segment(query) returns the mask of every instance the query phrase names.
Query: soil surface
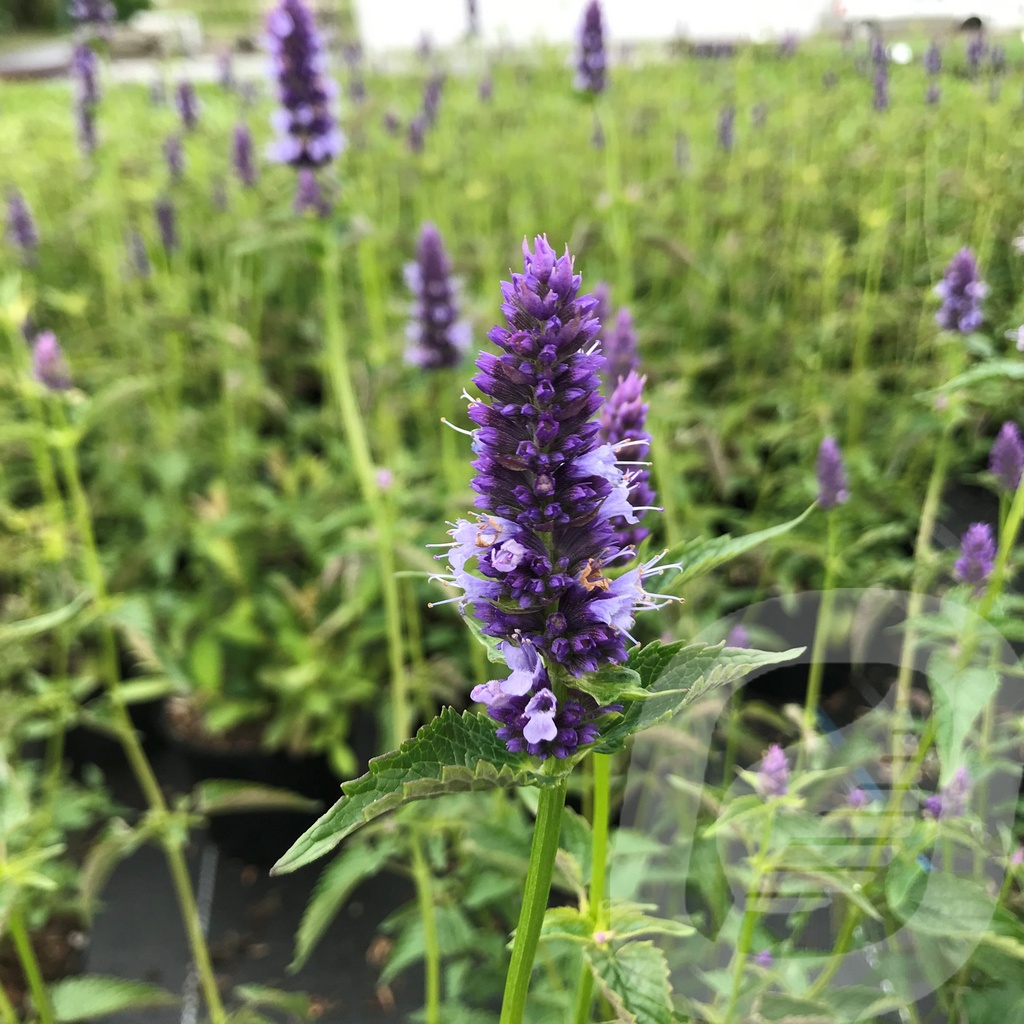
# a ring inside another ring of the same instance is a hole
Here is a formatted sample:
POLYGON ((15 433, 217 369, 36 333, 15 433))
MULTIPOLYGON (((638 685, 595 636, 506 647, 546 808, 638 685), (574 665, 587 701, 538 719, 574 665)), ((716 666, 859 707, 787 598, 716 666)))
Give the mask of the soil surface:
MULTIPOLYGON (((89 939, 80 919, 71 913, 54 916, 45 926, 31 934, 32 944, 45 980, 49 982, 57 981, 82 971, 89 939)), ((0 943, 0 983, 16 1008, 22 1008, 28 990, 17 954, 9 938, 4 938, 0 943)))

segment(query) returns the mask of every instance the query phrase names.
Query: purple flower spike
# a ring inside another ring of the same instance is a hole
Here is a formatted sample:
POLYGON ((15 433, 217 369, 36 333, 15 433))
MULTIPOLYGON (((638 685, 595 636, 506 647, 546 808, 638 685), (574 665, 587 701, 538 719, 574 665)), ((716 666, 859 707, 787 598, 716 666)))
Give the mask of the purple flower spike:
POLYGON ((23 260, 30 264, 35 262, 39 243, 38 231, 30 208, 20 191, 12 187, 7 192, 7 236, 12 245, 20 251, 23 260))
POLYGON ((310 210, 320 218, 327 218, 332 208, 324 196, 317 178, 313 170, 308 168, 304 168, 299 170, 293 209, 298 215, 310 210))
POLYGON ((778 744, 771 744, 764 755, 755 782, 755 788, 762 797, 775 797, 787 794, 789 773, 788 763, 785 753, 778 744))
POLYGON ((192 83, 183 80, 176 88, 175 97, 176 106, 186 132, 192 132, 198 127, 200 110, 200 104, 194 87, 192 83))
POLYGON ((248 188, 254 187, 258 179, 258 170, 255 157, 255 148, 251 132, 247 124, 240 122, 234 128, 232 143, 232 163, 237 176, 244 186, 248 188))
POLYGON ((821 442, 816 462, 816 475, 818 487, 817 501, 821 508, 827 510, 848 501, 849 495, 845 468, 841 451, 834 437, 826 436, 821 442))
POLYGON ((594 316, 595 298, 578 294, 581 280, 568 253, 559 258, 544 237, 537 237, 532 251, 524 241, 524 270, 502 286, 507 327, 496 326, 488 336, 500 351, 480 354, 473 382, 484 398, 471 403, 477 516, 453 524, 446 579, 461 589, 460 607, 480 620, 484 634, 498 639, 512 675, 473 690, 473 699, 485 702, 510 750, 563 758, 597 738, 599 718, 613 710, 567 685, 566 680, 624 660, 636 609, 655 605, 642 583, 652 566, 638 566, 612 580, 602 570, 624 553, 613 521, 620 515, 632 526, 638 521, 629 502, 630 481, 617 465, 617 454, 599 437, 600 375, 603 363, 595 342, 600 326, 594 316), (557 666, 561 685, 553 684, 547 669, 557 666))
POLYGON ((323 44, 311 10, 303 0, 280 0, 268 16, 266 42, 274 64, 279 106, 272 121, 278 136, 268 152, 271 160, 298 168, 313 168, 325 165, 341 154, 345 145, 345 137, 338 125, 335 107, 337 96, 337 85, 327 75, 323 44))
POLYGON ((155 211, 159 233, 165 253, 170 254, 178 249, 179 243, 177 232, 177 219, 175 209, 170 199, 166 197, 162 197, 156 202, 155 211))
POLYGON ((90 155, 95 151, 97 144, 95 116, 100 97, 98 58, 91 47, 83 43, 74 47, 71 70, 75 85, 75 108, 78 143, 83 154, 90 155))
POLYGON ((37 335, 32 348, 32 364, 33 378, 52 391, 68 390, 72 385, 70 374, 65 363, 61 347, 54 332, 46 331, 37 335))
POLYGON ((942 57, 941 48, 937 42, 933 41, 927 50, 924 57, 924 66, 927 73, 932 76, 938 76, 942 69, 942 57))
POLYGON ((70 0, 68 11, 71 18, 79 27, 88 30, 98 31, 104 35, 116 19, 116 9, 111 0, 70 0))
POLYGON ((491 76, 487 75, 479 81, 477 93, 479 102, 490 102, 493 95, 493 80, 491 76))
POLYGON ((954 564, 954 577, 960 582, 972 584, 976 595, 981 593, 988 581, 994 568, 996 553, 996 546, 991 526, 986 523, 976 523, 971 525, 962 537, 960 556, 954 564))
POLYGON ((720 111, 717 129, 718 142, 721 149, 727 153, 732 151, 735 143, 735 106, 728 105, 720 111))
POLYGON ((972 78, 977 75, 980 69, 982 61, 987 51, 987 45, 983 34, 979 31, 973 34, 969 40, 966 47, 966 57, 968 71, 972 78))
POLYGON ((941 88, 935 83, 930 83, 926 91, 925 101, 927 105, 932 106, 938 105, 941 98, 941 88))
POLYGON ((605 374, 607 380, 613 389, 631 372, 639 369, 639 355, 637 349, 637 341, 632 316, 627 308, 623 307, 618 312, 613 330, 603 331, 601 336, 603 353, 607 363, 605 374))
POLYGON ((575 89, 595 95, 603 92, 607 83, 607 62, 605 50, 603 18, 599 0, 590 0, 584 11, 577 38, 575 89))
POLYGON ((1024 441, 1016 424, 1006 421, 1000 430, 990 452, 989 469, 997 478, 1000 489, 1007 492, 1017 491, 1024 469, 1024 441))
POLYGON ((175 134, 168 137, 163 144, 163 153, 171 179, 178 182, 183 178, 185 169, 185 157, 182 139, 179 135, 175 134))
POLYGON ((427 128, 431 128, 435 125, 439 111, 441 97, 446 80, 446 76, 440 71, 431 75, 425 84, 422 105, 422 116, 427 128))
POLYGON ((883 112, 889 109, 889 71, 887 62, 876 64, 873 86, 873 107, 878 112, 883 112))
POLYGON ((130 272, 140 279, 150 278, 152 269, 144 239, 139 231, 134 229, 129 232, 127 240, 128 264, 130 272))
POLYGON ((423 225, 418 242, 416 260, 405 267, 405 281, 416 297, 411 312, 413 318, 408 328, 406 358, 409 364, 432 370, 451 368, 459 364, 469 347, 470 339, 469 324, 458 319, 458 304, 459 283, 451 276, 451 265, 438 229, 431 222, 423 225))
POLYGON ((750 637, 749 632, 742 623, 738 623, 731 628, 726 641, 726 646, 732 648, 746 649, 750 647, 750 637))
POLYGON ((382 118, 382 123, 384 128, 388 135, 394 136, 398 134, 401 128, 401 123, 394 111, 389 109, 385 113, 382 118))
POLYGON ((408 133, 408 142, 409 150, 413 153, 422 153, 424 148, 426 128, 427 126, 424 118, 421 114, 414 117, 409 124, 408 133))
POLYGON ((771 967, 773 963, 773 956, 770 950, 762 950, 752 956, 752 962, 758 966, 767 969, 771 967))
POLYGON ((854 787, 847 796, 847 805, 851 808, 856 809, 860 809, 868 805, 872 800, 865 791, 859 787, 854 787))
MULTIPOLYGON (((615 450, 618 461, 623 464, 644 462, 649 455, 651 436, 645 429, 648 407, 642 398, 646 378, 640 377, 631 369, 618 383, 601 412, 601 440, 615 450)), ((629 486, 628 501, 633 510, 636 522, 642 519, 655 500, 655 494, 651 486, 649 469, 643 465, 627 465, 625 478, 629 486)), ((617 542, 624 552, 616 562, 628 561, 651 531, 639 526, 631 526, 625 519, 618 517, 611 521, 618 534, 617 542)))
POLYGON ((217 71, 218 83, 222 89, 229 92, 234 91, 236 84, 233 61, 233 54, 230 49, 226 49, 219 52, 217 56, 217 71))
POLYGON ((966 768, 962 766, 957 769, 947 786, 938 794, 934 794, 925 799, 923 807, 924 814, 935 819, 944 818, 954 818, 962 816, 966 813, 971 786, 970 776, 966 768))
POLYGON ((981 303, 988 293, 988 287, 980 278, 977 262, 972 250, 964 246, 952 259, 946 269, 943 281, 935 287, 935 292, 942 300, 942 305, 936 316, 936 321, 942 329, 968 334, 977 330, 985 319, 980 307, 981 303))

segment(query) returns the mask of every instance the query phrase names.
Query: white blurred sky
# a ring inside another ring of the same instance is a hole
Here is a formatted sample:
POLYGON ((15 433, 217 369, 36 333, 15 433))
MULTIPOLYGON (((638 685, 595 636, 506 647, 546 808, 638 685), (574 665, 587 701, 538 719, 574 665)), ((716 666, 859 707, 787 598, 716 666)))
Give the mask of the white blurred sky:
MULTIPOLYGON (((681 31, 693 37, 728 36, 740 28, 752 36, 779 35, 787 30, 808 31, 816 27, 823 13, 831 8, 831 0, 602 0, 607 28, 612 39, 631 40, 669 38, 681 31)), ((426 31, 439 46, 461 39, 466 27, 466 0, 355 0, 364 40, 371 49, 414 46, 426 31)), ((585 0, 477 0, 485 40, 495 42, 505 38, 520 44, 542 39, 565 42, 573 37, 585 0)))

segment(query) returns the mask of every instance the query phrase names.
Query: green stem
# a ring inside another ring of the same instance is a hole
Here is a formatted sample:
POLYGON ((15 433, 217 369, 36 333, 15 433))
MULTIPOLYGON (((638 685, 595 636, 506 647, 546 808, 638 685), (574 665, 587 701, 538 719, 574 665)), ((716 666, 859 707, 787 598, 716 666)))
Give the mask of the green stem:
POLYGON ((412 843, 413 863, 413 871, 419 907, 420 916, 424 931, 424 943, 426 972, 426 1024, 440 1024, 440 954, 433 891, 432 877, 423 851, 421 838, 417 835, 412 843))
MULTIPOLYGON (((113 633, 105 621, 101 627, 101 641, 103 645, 103 677, 110 701, 115 727, 130 767, 151 811, 165 823, 168 815, 167 803, 120 694, 120 676, 113 633)), ((173 833, 165 828, 162 839, 179 906, 212 1024, 226 1024, 227 1018, 220 997, 180 839, 171 837, 173 833)), ((82 546, 86 573, 101 610, 106 609, 107 597, 105 579, 95 540, 91 513, 72 445, 66 441, 60 448, 61 464, 71 499, 75 523, 82 546)), ((57 405, 65 435, 68 428, 63 405, 57 405)))
POLYGON ((765 875, 762 869, 763 860, 767 856, 774 822, 775 810, 771 804, 765 820, 758 857, 756 872, 749 891, 736 947, 734 951, 732 978, 729 999, 722 1024, 731 1024, 739 999, 742 981, 747 965, 754 931, 761 912, 757 905, 765 875))
POLYGON ((30 991, 34 1008, 42 1024, 55 1024, 54 1012, 47 993, 42 973, 21 909, 16 906, 11 908, 8 921, 9 930, 27 983, 30 991))
POLYGON ((6 990, 2 984, 0 984, 0 1019, 5 1024, 19 1024, 18 1017, 14 1007, 9 998, 6 990))
POLYGON ((817 715, 821 694, 827 645, 835 603, 835 583, 838 548, 838 524, 834 508, 827 513, 827 532, 824 581, 821 600, 812 647, 811 662, 803 718, 804 741, 801 757, 803 761, 803 750, 810 745, 817 726, 817 715))
POLYGON ((353 384, 341 312, 340 289, 340 252, 333 226, 325 225, 323 256, 323 297, 328 369, 340 417, 347 439, 352 460, 367 509, 377 517, 376 541, 385 612, 387 642, 391 683, 392 748, 396 749, 409 736, 410 724, 408 687, 404 663, 401 609, 395 570, 393 527, 390 516, 383 512, 373 459, 353 384))
MULTIPOLYGON (((605 929, 608 924, 606 898, 612 756, 595 753, 590 759, 593 787, 592 840, 592 863, 589 896, 589 907, 593 932, 605 929)), ((585 958, 581 970, 574 1018, 575 1024, 589 1024, 594 979, 585 958)))
POLYGON ((922 611, 924 603, 924 589, 930 568, 931 543, 952 452, 951 442, 954 420, 952 414, 947 416, 927 489, 915 544, 915 569, 906 619, 908 625, 902 649, 895 691, 892 755, 896 764, 903 757, 902 740, 908 715, 912 673, 918 637, 913 624, 922 611))
POLYGON ((562 812, 564 807, 567 789, 566 780, 562 779, 552 786, 541 790, 522 905, 503 997, 500 1024, 522 1024, 532 969, 548 899, 559 842, 562 812))

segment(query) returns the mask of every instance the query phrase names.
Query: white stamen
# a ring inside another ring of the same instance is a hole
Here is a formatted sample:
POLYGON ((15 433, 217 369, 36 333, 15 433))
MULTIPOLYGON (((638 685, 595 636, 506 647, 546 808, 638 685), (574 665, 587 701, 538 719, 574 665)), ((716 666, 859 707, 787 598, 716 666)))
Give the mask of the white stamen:
POLYGON ((450 422, 445 417, 441 417, 441 422, 452 429, 459 433, 470 437, 474 436, 474 432, 457 426, 450 422))

